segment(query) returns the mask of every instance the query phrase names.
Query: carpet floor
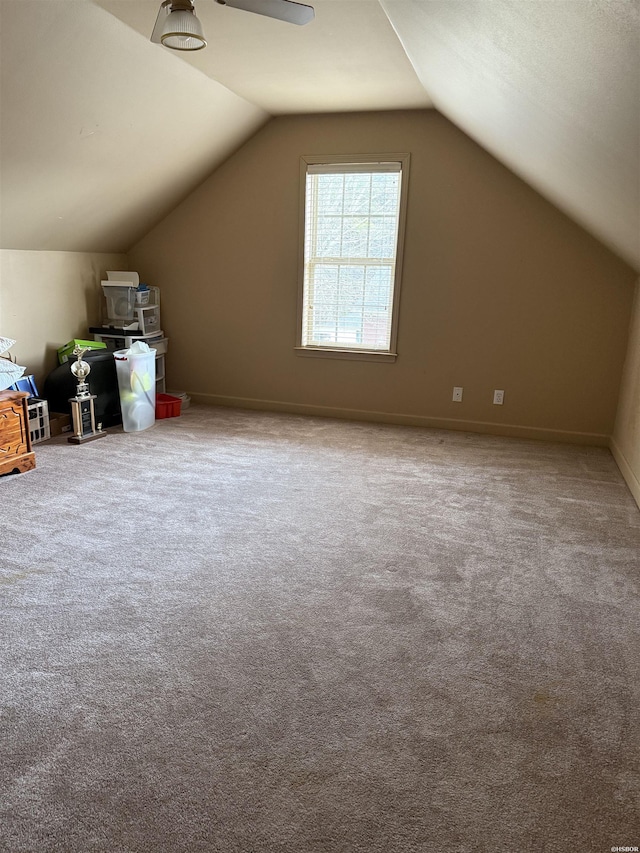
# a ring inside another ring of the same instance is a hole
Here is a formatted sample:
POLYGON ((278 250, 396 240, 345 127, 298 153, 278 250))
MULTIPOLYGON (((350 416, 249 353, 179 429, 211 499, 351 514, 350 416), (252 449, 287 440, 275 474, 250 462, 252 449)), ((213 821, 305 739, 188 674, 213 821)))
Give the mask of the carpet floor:
POLYGON ((608 450, 413 428, 194 406, 140 434, 110 430, 107 438, 79 447, 61 438, 36 446, 36 470, 0 479, 2 544, 0 574, 0 850, 21 853, 580 853, 640 844, 640 514, 608 450))

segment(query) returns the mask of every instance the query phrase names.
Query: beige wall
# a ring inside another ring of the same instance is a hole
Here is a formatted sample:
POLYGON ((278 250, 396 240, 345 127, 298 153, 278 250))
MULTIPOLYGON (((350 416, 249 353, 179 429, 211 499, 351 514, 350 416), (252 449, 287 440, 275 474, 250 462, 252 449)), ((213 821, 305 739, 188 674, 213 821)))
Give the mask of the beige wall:
POLYGON ((144 280, 162 287, 163 325, 170 338, 167 365, 169 384, 214 402, 485 430, 508 434, 605 442, 613 429, 635 279, 633 271, 435 111, 286 117, 274 119, 129 252, 130 262, 144 280), (299 233, 299 159, 300 155, 401 152, 412 154, 397 361, 393 364, 305 358, 294 355, 299 233), (451 403, 452 386, 464 386, 464 402, 451 403), (505 406, 491 404, 495 388, 505 389, 505 406))
POLYGON ((101 293, 100 282, 104 277, 107 269, 127 269, 127 257, 122 254, 106 254, 42 251, 0 250, 0 334, 17 340, 11 352, 19 363, 27 368, 26 373, 34 373, 40 391, 45 377, 57 364, 56 349, 73 338, 87 338, 89 325, 99 322, 101 310, 101 293))
POLYGON ((612 443, 612 450, 620 468, 636 500, 640 507, 640 281, 637 286, 627 357, 622 380, 619 406, 612 443))

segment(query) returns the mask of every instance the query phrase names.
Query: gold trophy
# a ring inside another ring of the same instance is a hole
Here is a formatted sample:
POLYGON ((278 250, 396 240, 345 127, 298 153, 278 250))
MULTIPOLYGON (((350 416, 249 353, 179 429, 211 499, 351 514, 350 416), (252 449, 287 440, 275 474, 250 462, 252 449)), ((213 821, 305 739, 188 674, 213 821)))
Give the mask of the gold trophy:
POLYGON ((81 358, 89 348, 76 346, 73 351, 77 361, 71 363, 71 371, 78 381, 76 396, 68 399, 70 400, 73 425, 73 435, 68 437, 68 442, 79 444, 106 436, 106 432, 102 431, 102 424, 98 424, 96 429, 94 406, 95 395, 90 394, 86 379, 91 369, 90 365, 81 358))

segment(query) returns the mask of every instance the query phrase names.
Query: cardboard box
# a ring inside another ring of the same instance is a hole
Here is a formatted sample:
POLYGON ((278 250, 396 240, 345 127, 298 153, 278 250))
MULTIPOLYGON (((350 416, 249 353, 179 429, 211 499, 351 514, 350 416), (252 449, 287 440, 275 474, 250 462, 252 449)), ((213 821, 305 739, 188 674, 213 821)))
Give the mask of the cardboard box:
POLYGON ((71 416, 68 414, 52 412, 49 415, 49 423, 50 437, 54 437, 70 431, 72 427, 71 422, 71 416))

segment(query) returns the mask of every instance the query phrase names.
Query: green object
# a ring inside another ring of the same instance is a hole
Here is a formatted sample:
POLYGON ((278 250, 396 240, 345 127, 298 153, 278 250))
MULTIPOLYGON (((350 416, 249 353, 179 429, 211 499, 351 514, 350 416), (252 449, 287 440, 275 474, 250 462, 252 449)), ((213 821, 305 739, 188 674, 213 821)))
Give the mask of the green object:
POLYGON ((57 350, 58 358, 60 364, 67 362, 72 354, 75 347, 77 346, 93 350, 102 349, 106 349, 106 343, 92 340, 90 341, 78 339, 73 339, 57 350))

